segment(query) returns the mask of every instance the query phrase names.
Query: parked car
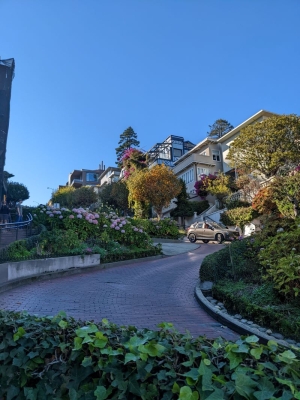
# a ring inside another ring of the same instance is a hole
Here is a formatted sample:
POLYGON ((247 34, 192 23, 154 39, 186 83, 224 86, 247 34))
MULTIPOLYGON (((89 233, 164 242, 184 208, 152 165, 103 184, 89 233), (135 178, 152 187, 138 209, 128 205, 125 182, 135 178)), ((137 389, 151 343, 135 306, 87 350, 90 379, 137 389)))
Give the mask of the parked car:
POLYGON ((239 236, 239 232, 233 229, 229 229, 224 225, 222 223, 218 223, 212 220, 206 221, 197 222, 191 225, 187 230, 187 236, 190 242, 194 243, 197 240, 201 240, 205 243, 208 243, 210 241, 216 241, 221 244, 223 241, 227 241, 237 239, 239 236))

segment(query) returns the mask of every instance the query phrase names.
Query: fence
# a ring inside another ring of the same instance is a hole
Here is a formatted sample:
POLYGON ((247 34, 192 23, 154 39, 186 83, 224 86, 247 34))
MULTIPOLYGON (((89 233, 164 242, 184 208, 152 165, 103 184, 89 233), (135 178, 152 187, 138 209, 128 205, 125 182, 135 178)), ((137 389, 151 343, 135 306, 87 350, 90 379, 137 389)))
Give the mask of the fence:
POLYGON ((21 222, 17 222, 3 223, 0 224, 0 249, 4 248, 11 243, 18 240, 24 239, 33 235, 37 234, 38 232, 37 228, 34 228, 32 223, 33 219, 31 215, 32 214, 28 214, 26 220, 21 222))

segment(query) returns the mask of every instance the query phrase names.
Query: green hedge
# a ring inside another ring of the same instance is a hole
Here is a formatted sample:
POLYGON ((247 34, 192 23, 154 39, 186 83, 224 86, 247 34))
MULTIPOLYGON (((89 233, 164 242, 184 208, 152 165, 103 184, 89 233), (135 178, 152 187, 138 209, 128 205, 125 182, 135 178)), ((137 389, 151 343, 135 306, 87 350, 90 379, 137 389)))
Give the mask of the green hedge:
POLYGON ((146 257, 158 255, 162 254, 162 251, 161 246, 155 246, 154 248, 148 249, 142 250, 144 249, 129 250, 125 252, 119 253, 113 252, 109 252, 103 256, 101 256, 101 262, 104 263, 114 262, 118 261, 127 260, 146 257))
POLYGON ((209 255, 205 257, 200 267, 199 277, 201 281, 208 281, 217 282, 226 278, 227 277, 235 281, 242 279, 243 281, 259 282, 262 280, 261 275, 261 267, 258 261, 257 255, 259 250, 251 237, 246 239, 240 240, 233 242, 217 252, 209 255))
POLYGON ((201 282, 208 281, 216 282, 220 279, 223 279, 227 274, 228 270, 230 267, 230 260, 229 247, 227 246, 215 253, 209 255, 204 258, 200 267, 199 275, 201 282))
POLYGON ((254 336, 239 339, 236 343, 227 342, 222 339, 209 340, 204 337, 193 339, 189 334, 181 335, 174 331, 171 324, 165 323, 160 325, 161 331, 138 330, 134 327, 119 327, 104 320, 101 324, 87 323, 66 318, 64 312, 55 317, 41 318, 18 313, 0 312, 0 398, 8 400, 39 399, 47 400, 60 399, 82 400, 95 399, 142 399, 146 400, 157 399, 167 400, 176 399, 190 400, 254 399, 300 399, 300 371, 299 352, 279 348, 276 342, 270 341, 267 346, 258 344, 258 338, 254 336))
POLYGON ((212 290, 214 298, 224 303, 227 309, 232 312, 241 314, 244 318, 248 318, 265 327, 271 328, 275 332, 281 333, 285 337, 294 339, 300 342, 300 313, 299 304, 282 304, 276 296, 276 292, 273 289, 272 284, 268 283, 259 286, 242 282, 235 282, 224 280, 215 284, 212 290), (256 299, 254 298, 257 292, 256 299))

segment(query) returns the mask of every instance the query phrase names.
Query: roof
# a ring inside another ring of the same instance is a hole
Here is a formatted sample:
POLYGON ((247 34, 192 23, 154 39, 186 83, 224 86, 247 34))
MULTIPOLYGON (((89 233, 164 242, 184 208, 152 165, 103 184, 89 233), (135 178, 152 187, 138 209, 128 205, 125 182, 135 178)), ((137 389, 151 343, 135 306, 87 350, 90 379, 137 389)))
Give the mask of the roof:
POLYGON ((250 124, 259 118, 263 116, 267 116, 269 117, 278 115, 280 115, 275 113, 264 110, 261 110, 255 114, 224 135, 221 138, 217 139, 217 142, 222 142, 225 140, 226 140, 238 132, 242 129, 250 124))

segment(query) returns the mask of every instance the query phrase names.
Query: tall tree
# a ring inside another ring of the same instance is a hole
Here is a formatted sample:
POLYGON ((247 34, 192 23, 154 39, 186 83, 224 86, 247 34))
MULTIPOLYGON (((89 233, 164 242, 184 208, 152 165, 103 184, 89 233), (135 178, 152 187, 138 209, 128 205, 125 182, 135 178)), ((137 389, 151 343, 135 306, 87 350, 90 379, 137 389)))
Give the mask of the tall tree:
POLYGON ((210 131, 206 133, 208 133, 208 137, 216 138, 216 139, 220 138, 224 135, 230 131, 234 128, 227 120, 221 119, 217 119, 214 123, 213 125, 209 125, 210 131))
POLYGON ((231 145, 229 151, 227 158, 234 164, 236 168, 240 168, 246 171, 258 171, 263 174, 268 178, 276 175, 281 169, 287 165, 296 165, 300 163, 300 117, 296 115, 292 115, 273 116, 261 122, 259 122, 242 129, 240 134, 231 145))
POLYGON ((173 198, 179 194, 181 190, 181 185, 179 180, 176 176, 173 171, 163 164, 161 165, 157 165, 150 169, 144 169, 133 174, 127 181, 129 192, 129 200, 132 201, 150 203, 154 208, 160 220, 163 207, 167 207, 173 198))
POLYGON ((144 153, 137 149, 132 148, 125 150, 125 151, 121 160, 122 162, 122 168, 124 168, 124 178, 128 180, 129 177, 134 171, 139 170, 146 168, 147 168, 147 157, 144 153))
POLYGON ((6 199, 8 203, 14 203, 20 200, 25 200, 29 199, 29 192, 27 188, 24 184, 16 182, 8 182, 7 185, 7 197, 6 199))
POLYGON ((124 154, 125 151, 131 148, 137 147, 141 144, 140 143, 137 139, 137 133, 135 133, 132 127, 128 127, 120 136, 120 139, 118 143, 120 145, 114 150, 116 150, 117 160, 116 164, 120 167, 122 167, 122 158, 124 154))
POLYGON ((179 217, 183 218, 193 216, 194 212, 193 208, 190 201, 189 200, 189 196, 186 189, 186 185, 184 181, 180 179, 181 190, 177 197, 176 201, 172 201, 176 204, 176 207, 170 213, 172 217, 179 217))

